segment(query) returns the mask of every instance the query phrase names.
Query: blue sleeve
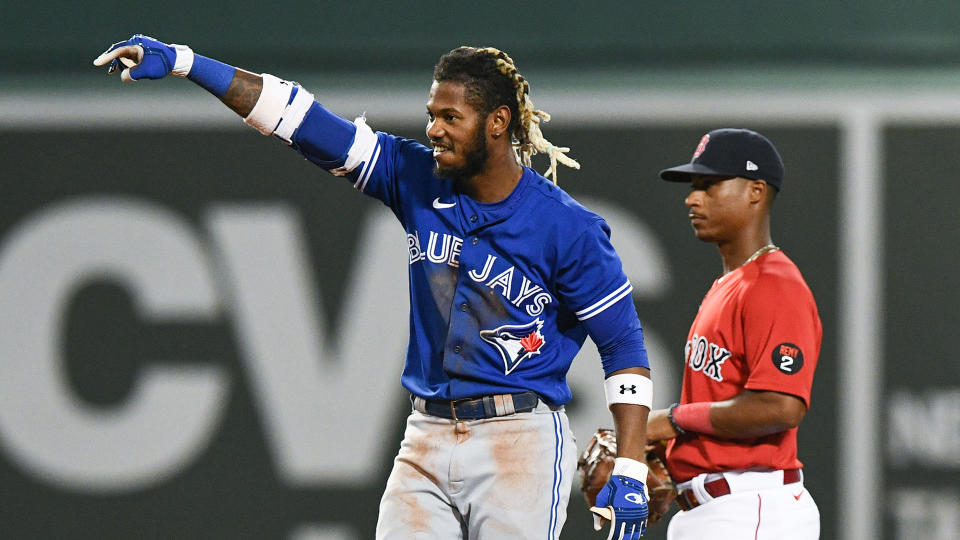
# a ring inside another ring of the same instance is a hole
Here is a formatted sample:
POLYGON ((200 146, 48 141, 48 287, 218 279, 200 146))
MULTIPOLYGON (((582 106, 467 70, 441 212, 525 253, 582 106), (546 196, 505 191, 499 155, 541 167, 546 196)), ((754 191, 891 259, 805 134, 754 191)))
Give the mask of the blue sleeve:
POLYGON ((342 166, 355 136, 357 128, 354 124, 332 113, 315 101, 296 131, 291 143, 292 147, 310 161, 327 170, 342 166))
POLYGON ((622 264, 609 239, 610 229, 602 219, 597 218, 568 246, 562 258, 564 262, 558 273, 557 292, 562 302, 573 311, 599 349, 606 375, 622 369, 634 367, 649 367, 641 326, 632 298, 632 286, 623 271, 622 264))
POLYGON ((642 328, 632 300, 632 295, 628 295, 606 310, 594 317, 582 322, 596 345, 600 354, 605 375, 609 376, 614 372, 627 368, 640 367, 650 368, 644 342, 642 328))
POLYGON ((401 200, 403 196, 399 178, 404 177, 414 180, 432 171, 432 159, 429 149, 414 141, 371 130, 364 123, 353 124, 331 112, 315 101, 292 137, 291 146, 307 159, 318 166, 350 181, 356 189, 381 201, 402 218, 401 200), (351 153, 361 162, 348 172, 338 170, 344 166, 351 153))

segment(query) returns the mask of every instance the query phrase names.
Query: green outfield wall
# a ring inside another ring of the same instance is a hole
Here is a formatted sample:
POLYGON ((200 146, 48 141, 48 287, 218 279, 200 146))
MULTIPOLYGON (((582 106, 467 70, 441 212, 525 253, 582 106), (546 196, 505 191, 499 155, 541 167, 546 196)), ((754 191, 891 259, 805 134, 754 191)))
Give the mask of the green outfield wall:
POLYGON ((157 4, 137 5, 121 2, 15 2, 4 6, 0 47, 3 69, 12 73, 76 72, 108 44, 139 32, 173 42, 187 43, 206 54, 258 69, 398 71, 434 61, 440 52, 462 44, 493 45, 509 51, 526 67, 562 68, 685 65, 711 69, 747 64, 778 65, 825 65, 913 67, 919 65, 951 66, 960 58, 960 35, 955 31, 960 18, 960 4, 942 1, 900 2, 767 2, 752 0, 719 3, 702 0, 675 2, 558 1, 548 2, 459 2, 301 1, 267 5, 253 0, 198 2, 174 0, 157 4))

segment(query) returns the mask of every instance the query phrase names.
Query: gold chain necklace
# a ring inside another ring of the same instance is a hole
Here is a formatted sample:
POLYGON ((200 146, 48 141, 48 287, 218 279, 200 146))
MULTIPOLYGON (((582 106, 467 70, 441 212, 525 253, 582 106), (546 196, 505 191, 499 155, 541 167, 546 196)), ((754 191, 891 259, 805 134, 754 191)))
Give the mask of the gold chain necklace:
MULTIPOLYGON (((753 261, 762 255, 769 252, 779 250, 779 247, 773 244, 768 244, 760 248, 744 261, 738 268, 743 266, 753 261)), ((726 277, 736 269, 726 272, 718 278, 717 282, 722 283, 726 277)))
POLYGON ((777 250, 780 248, 773 244, 768 244, 760 248, 744 261, 740 266, 743 266, 751 262, 766 253, 777 250))

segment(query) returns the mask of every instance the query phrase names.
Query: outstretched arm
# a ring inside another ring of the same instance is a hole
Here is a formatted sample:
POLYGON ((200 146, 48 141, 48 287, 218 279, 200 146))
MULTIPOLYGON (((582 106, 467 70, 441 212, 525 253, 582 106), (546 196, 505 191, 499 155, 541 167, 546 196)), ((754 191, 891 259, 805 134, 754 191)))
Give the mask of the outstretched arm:
POLYGON ((352 123, 328 111, 315 101, 313 95, 296 83, 283 80, 268 74, 258 75, 198 54, 185 45, 167 44, 138 33, 127 40, 116 43, 93 61, 96 66, 109 65, 108 74, 121 71, 121 81, 130 82, 145 79, 160 79, 170 75, 187 78, 208 91, 264 135, 274 135, 316 164, 329 170, 334 168, 344 174, 355 169, 365 160, 377 143, 377 137, 364 122, 352 123))

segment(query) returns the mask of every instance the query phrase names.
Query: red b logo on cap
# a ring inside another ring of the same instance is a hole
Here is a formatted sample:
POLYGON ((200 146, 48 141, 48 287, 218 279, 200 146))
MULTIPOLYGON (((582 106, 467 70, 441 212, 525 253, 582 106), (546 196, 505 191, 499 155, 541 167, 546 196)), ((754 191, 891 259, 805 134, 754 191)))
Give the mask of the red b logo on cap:
POLYGON ((695 159, 699 157, 705 149, 710 139, 709 134, 705 134, 701 139, 691 159, 695 159))

